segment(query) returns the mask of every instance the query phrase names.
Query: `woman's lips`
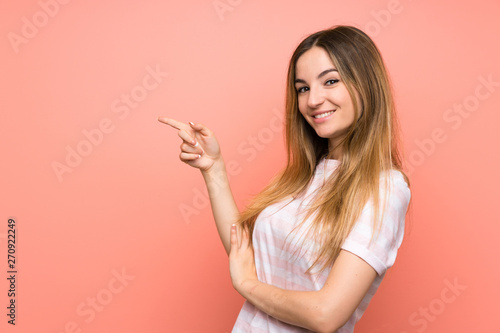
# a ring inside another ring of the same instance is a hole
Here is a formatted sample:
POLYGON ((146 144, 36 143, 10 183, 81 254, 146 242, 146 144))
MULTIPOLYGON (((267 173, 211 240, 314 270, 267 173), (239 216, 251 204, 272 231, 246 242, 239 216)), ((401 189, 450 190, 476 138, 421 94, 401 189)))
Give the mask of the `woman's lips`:
POLYGON ((312 117, 315 123, 320 123, 325 121, 331 117, 335 112, 335 110, 330 110, 332 111, 328 111, 321 113, 317 114, 313 116, 312 117))

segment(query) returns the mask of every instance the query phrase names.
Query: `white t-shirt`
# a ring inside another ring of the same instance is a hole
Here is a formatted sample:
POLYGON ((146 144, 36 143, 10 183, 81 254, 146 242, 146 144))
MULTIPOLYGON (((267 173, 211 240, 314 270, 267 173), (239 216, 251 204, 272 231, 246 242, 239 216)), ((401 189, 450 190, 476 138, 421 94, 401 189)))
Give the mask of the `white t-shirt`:
MULTIPOLYGON (((308 239, 301 248, 304 232, 314 216, 310 217, 299 232, 288 235, 305 215, 305 208, 311 201, 328 176, 337 168, 341 161, 330 159, 322 159, 317 166, 312 180, 305 194, 295 199, 290 197, 263 210, 256 220, 252 239, 257 273, 259 281, 284 289, 302 291, 320 290, 328 277, 331 267, 320 273, 304 274, 313 263, 320 244, 308 239), (298 255, 295 251, 302 249, 298 255)), ((355 325, 363 314, 385 275, 386 270, 394 264, 397 252, 403 240, 405 217, 411 194, 402 174, 393 169, 390 173, 392 182, 388 198, 388 203, 379 235, 368 245, 373 232, 373 210, 371 198, 366 204, 358 220, 341 248, 355 254, 364 260, 376 270, 377 275, 372 285, 360 304, 346 324, 335 332, 340 333, 352 333, 355 325)), ((231 333, 249 332, 258 333, 310 332, 309 330, 279 321, 253 306, 250 302, 245 301, 231 333)), ((381 176, 381 203, 384 199, 383 180, 381 176)))

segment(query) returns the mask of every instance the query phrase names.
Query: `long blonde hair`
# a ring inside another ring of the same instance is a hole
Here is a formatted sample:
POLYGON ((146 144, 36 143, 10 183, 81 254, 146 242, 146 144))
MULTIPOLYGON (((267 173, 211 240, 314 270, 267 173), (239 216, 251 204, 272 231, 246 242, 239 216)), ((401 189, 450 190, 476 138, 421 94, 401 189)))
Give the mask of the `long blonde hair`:
MULTIPOLYGON (((255 222, 259 214, 268 206, 281 201, 287 197, 300 195, 306 190, 320 160, 329 154, 328 139, 319 137, 299 112, 295 84, 295 67, 300 56, 313 47, 323 48, 329 55, 349 93, 354 105, 356 121, 351 125, 340 144, 342 148, 342 158, 338 166, 319 191, 302 222, 315 213, 309 231, 321 244, 316 259, 307 272, 321 263, 322 271, 335 261, 346 238, 349 234, 368 200, 372 197, 373 203, 375 224, 379 215, 379 181, 381 173, 393 170, 401 171, 409 187, 409 179, 402 169, 402 161, 399 150, 399 135, 391 84, 383 60, 377 47, 367 35, 356 27, 348 26, 336 26, 330 29, 319 31, 305 38, 298 46, 291 57, 288 70, 286 94, 285 136, 287 151, 287 164, 239 215, 237 224, 247 227, 252 238, 255 222)), ((391 177, 384 177, 387 195, 391 177)))

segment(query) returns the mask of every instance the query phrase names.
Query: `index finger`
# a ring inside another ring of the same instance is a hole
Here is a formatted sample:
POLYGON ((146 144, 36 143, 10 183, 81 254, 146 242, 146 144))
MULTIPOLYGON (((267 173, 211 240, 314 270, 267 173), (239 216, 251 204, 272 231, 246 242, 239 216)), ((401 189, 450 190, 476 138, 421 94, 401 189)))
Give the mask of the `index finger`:
POLYGON ((158 120, 179 130, 187 127, 187 124, 177 121, 176 120, 164 117, 158 117, 158 120))

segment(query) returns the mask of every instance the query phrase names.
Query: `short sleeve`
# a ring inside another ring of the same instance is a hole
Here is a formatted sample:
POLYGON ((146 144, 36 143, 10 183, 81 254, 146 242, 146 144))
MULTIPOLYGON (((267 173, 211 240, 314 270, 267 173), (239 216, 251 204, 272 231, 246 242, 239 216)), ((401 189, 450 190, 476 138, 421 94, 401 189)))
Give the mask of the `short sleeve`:
MULTIPOLYGON (((361 258, 374 268, 378 275, 382 275, 394 264, 398 250, 402 243, 404 234, 405 218, 411 195, 409 188, 400 171, 391 170, 391 182, 385 214, 380 226, 380 231, 370 243, 370 240, 374 232, 373 217, 373 206, 371 198, 367 203, 350 233, 343 244, 341 248, 354 254, 361 258)), ((380 194, 380 200, 383 204, 384 197, 384 193, 381 189, 380 194)), ((384 185, 383 178, 381 178, 381 187, 384 185)))

